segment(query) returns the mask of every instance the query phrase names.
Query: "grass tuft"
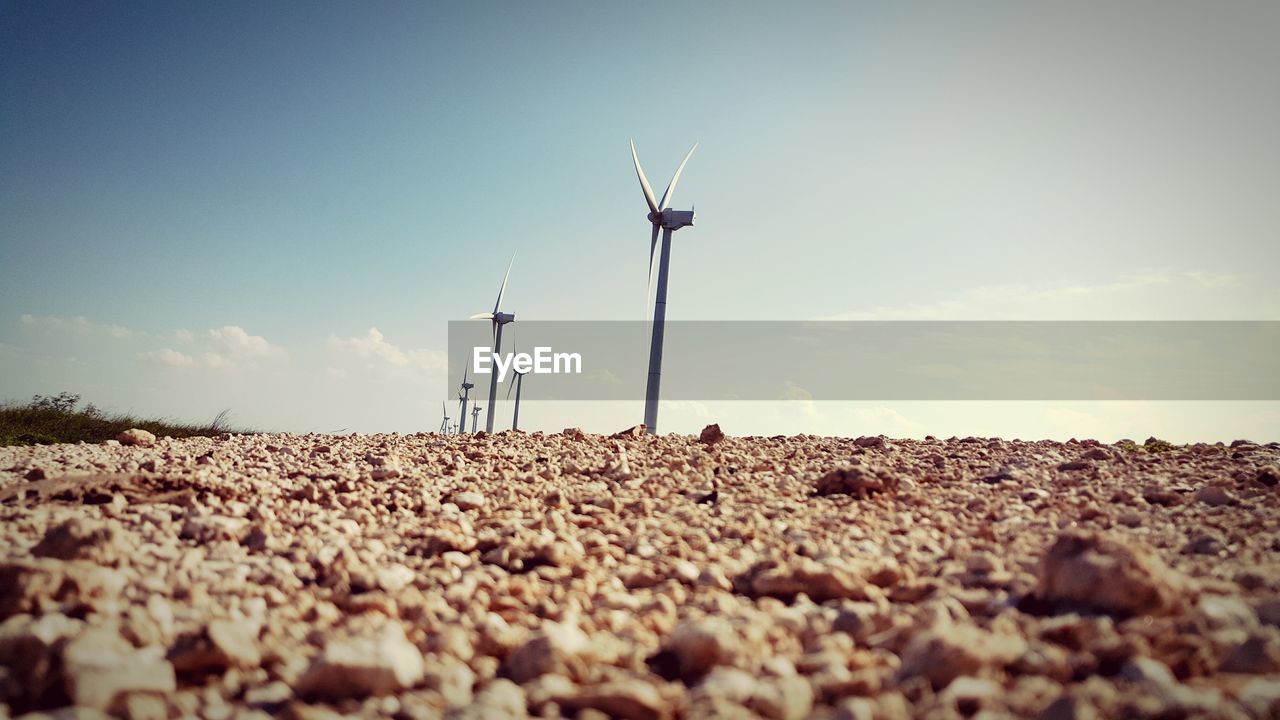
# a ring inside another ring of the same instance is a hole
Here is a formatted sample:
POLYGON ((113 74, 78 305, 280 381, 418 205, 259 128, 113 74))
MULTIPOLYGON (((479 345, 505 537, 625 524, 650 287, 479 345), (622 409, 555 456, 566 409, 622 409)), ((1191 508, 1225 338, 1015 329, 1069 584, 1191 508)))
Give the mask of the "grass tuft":
POLYGON ((132 428, 144 429, 160 437, 216 436, 228 432, 249 432, 233 430, 229 422, 229 410, 222 410, 209 424, 189 424, 160 419, 139 419, 126 414, 105 412, 90 403, 80 407, 80 395, 64 392, 56 396, 48 397, 35 395, 29 403, 21 404, 12 403, 0 405, 0 446, 88 442, 97 443, 116 438, 123 431, 132 428))

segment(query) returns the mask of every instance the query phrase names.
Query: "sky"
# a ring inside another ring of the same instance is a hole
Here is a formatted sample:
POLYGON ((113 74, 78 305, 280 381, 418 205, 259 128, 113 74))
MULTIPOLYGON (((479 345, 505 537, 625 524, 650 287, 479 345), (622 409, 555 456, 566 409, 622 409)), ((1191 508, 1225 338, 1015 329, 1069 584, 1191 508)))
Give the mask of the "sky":
MULTIPOLYGON (((1280 319, 1280 83, 1280 5, 1269 1, 865 3, 561 3, 0 2, 0 399, 73 391, 103 407, 193 421, 227 408, 242 426, 291 431, 417 431, 439 426, 447 323, 490 309, 508 259, 517 252, 504 309, 527 319, 642 319, 649 225, 626 143, 633 137, 651 181, 660 188, 695 141, 675 205, 697 204, 698 222, 674 240, 669 320, 938 319, 1280 319)), ((1184 440, 1280 439, 1280 403, 875 403, 669 404, 663 429, 692 433, 711 420, 736 433, 1161 437, 1184 440)), ((641 403, 522 407, 526 428, 614 430, 639 420, 641 403)))

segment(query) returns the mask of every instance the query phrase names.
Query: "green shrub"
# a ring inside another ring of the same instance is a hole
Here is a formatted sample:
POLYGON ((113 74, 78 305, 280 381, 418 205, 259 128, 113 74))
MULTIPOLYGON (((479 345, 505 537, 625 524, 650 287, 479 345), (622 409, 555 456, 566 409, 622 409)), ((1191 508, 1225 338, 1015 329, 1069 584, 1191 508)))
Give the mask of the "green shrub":
POLYGON ((112 439, 128 428, 141 428, 161 437, 213 436, 226 432, 233 432, 228 421, 229 411, 223 410, 209 424, 189 424, 160 419, 140 419, 124 414, 104 412, 91 403, 77 410, 81 398, 78 394, 63 392, 51 397, 35 395, 29 403, 0 405, 0 446, 87 442, 94 443, 112 439))

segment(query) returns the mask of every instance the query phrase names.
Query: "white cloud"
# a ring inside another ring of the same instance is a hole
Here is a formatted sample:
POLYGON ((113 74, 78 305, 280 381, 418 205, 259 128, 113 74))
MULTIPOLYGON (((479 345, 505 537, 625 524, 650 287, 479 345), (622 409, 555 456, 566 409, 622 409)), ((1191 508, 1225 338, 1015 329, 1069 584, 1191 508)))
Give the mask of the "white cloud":
POLYGON ((331 335, 327 343, 331 350, 350 354, 367 362, 370 367, 390 367, 423 370, 438 370, 447 368, 447 355, 441 351, 422 349, 405 350, 387 341, 381 332, 375 327, 371 327, 364 336, 341 338, 331 335))
POLYGON ((93 336, 104 336, 119 339, 125 339, 130 337, 135 333, 128 328, 119 325, 95 323, 82 316, 68 318, 56 316, 35 316, 28 314, 22 314, 19 319, 23 326, 41 331, 47 334, 66 333, 84 337, 93 336))
POLYGON ((265 361, 283 359, 288 355, 282 347, 272 344, 263 337, 252 335, 239 326, 229 325, 207 331, 214 351, 205 353, 205 362, 209 367, 218 368, 253 364, 259 361, 265 361))
POLYGON ((778 399, 795 402, 799 402, 804 414, 811 417, 815 417, 818 413, 814 401, 813 395, 804 388, 787 379, 785 382, 785 387, 778 399))
MULTIPOLYGON (((238 325, 226 325, 220 328, 215 328, 199 336, 185 329, 173 332, 173 337, 186 345, 192 346, 192 351, 184 352, 168 347, 139 352, 136 357, 173 368, 206 368, 217 370, 240 368, 255 365, 261 361, 282 360, 289 355, 283 348, 270 342, 263 337, 248 333, 238 325)), ((137 337, 141 337, 141 333, 133 333, 137 337)))
POLYGON ((196 360, 191 356, 169 348, 163 348, 156 351, 151 351, 137 354, 140 359, 151 360, 166 365, 174 367, 190 367, 196 365, 196 360))

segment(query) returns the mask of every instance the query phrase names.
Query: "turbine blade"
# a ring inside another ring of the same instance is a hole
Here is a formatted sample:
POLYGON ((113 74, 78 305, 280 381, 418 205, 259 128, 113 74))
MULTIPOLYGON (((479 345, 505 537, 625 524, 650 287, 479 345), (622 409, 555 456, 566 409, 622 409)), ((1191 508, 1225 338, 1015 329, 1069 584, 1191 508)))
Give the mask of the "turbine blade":
POLYGON ((633 157, 633 161, 640 184, 645 195, 646 201, 651 211, 655 213, 659 212, 659 208, 655 199, 653 191, 640 165, 633 140, 631 142, 631 149, 633 157))
POLYGON ((468 317, 470 319, 493 319, 493 313, 479 313, 468 317))
POLYGON ((669 208, 677 185, 683 170, 686 164, 699 144, 695 144, 686 155, 680 164, 665 192, 660 203, 659 211, 669 208))
POLYGON ((508 387, 508 391, 506 395, 506 399, 510 399, 511 392, 515 385, 514 381, 513 383, 509 383, 508 387))
POLYGON ((516 254, 513 251, 513 255, 510 261, 496 300, 493 313, 498 314, 499 310, 511 269, 516 254))

